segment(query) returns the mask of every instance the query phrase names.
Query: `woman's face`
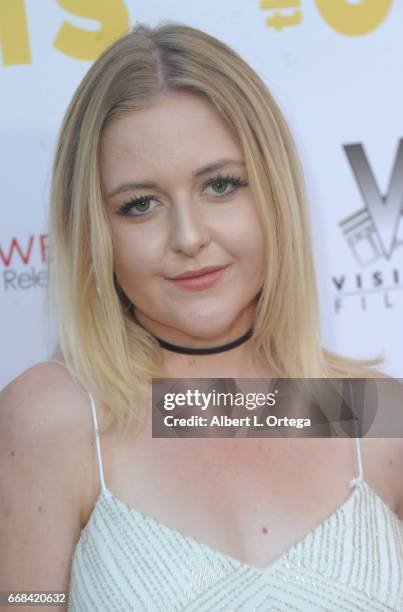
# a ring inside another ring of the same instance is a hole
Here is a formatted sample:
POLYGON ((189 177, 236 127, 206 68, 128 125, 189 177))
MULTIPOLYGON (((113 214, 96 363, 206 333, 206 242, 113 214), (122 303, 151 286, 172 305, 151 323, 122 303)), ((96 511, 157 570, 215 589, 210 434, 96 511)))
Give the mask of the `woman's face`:
POLYGON ((262 287, 264 275, 264 236, 248 183, 241 147, 215 109, 205 100, 190 92, 170 92, 149 108, 133 112, 108 124, 103 133, 101 144, 101 171, 102 187, 111 227, 114 252, 114 269, 118 282, 135 307, 137 319, 154 334, 172 342, 218 339, 229 341, 243 334, 254 321, 257 294, 262 287), (219 281, 210 287, 189 289, 169 279, 182 273, 212 266, 226 266, 219 281), (138 202, 129 204, 119 211, 122 205, 137 198, 138 202))

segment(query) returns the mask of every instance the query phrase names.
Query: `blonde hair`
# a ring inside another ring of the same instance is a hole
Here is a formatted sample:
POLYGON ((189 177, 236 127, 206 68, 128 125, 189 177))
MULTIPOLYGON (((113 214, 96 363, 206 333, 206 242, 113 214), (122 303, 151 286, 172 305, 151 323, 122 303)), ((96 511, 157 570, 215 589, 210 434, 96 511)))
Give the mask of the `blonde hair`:
POLYGON ((112 119, 154 103, 166 92, 184 90, 202 96, 213 105, 238 137, 243 149, 249 184, 260 214, 266 237, 266 279, 258 303, 252 341, 257 355, 280 377, 308 378, 312 377, 367 376, 370 367, 383 362, 382 358, 359 360, 339 355, 322 347, 320 339, 320 313, 303 176, 297 152, 285 119, 263 81, 241 57, 224 43, 200 30, 178 23, 164 22, 153 28, 140 23, 109 47, 93 64, 81 82, 68 107, 59 133, 52 175, 50 217, 49 305, 53 301, 57 314, 58 343, 53 356, 60 356, 97 401, 108 407, 107 429, 112 423, 126 425, 133 420, 139 427, 144 417, 144 398, 153 377, 158 377, 162 360, 161 350, 155 338, 136 323, 126 312, 128 304, 114 274, 112 241, 101 190, 99 163, 100 138, 103 129, 112 119), (102 300, 97 296, 97 286, 101 289, 102 300))

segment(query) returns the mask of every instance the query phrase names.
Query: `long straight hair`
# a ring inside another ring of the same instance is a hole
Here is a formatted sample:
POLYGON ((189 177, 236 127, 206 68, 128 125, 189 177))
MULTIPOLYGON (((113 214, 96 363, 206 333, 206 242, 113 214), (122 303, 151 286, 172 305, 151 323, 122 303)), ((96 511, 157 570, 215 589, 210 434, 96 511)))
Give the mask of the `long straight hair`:
POLYGON ((221 41, 198 29, 174 22, 162 22, 155 28, 140 23, 114 43, 94 62, 77 89, 66 111, 59 134, 52 175, 49 223, 50 245, 48 304, 56 308, 58 342, 53 356, 62 358, 96 400, 109 408, 106 429, 113 423, 121 426, 133 421, 140 427, 145 413, 145 400, 152 378, 160 375, 162 353, 156 339, 139 325, 129 313, 130 305, 114 275, 112 239, 101 188, 99 162, 100 141, 103 129, 112 120, 156 103, 167 92, 184 90, 203 97, 216 109, 241 143, 250 187, 258 209, 266 239, 266 277, 257 307, 252 343, 258 357, 280 377, 360 377, 374 374, 370 368, 382 362, 382 358, 359 360, 337 354, 323 347, 321 342, 319 302, 303 174, 292 136, 280 109, 263 81, 237 53, 221 41))

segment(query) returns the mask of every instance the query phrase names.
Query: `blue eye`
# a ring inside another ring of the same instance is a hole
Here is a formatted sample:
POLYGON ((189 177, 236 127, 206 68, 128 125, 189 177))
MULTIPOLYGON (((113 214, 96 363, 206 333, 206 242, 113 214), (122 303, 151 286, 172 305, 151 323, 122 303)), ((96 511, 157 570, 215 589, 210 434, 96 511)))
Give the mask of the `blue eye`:
MULTIPOLYGON (((135 197, 121 204, 116 211, 116 214, 123 216, 138 217, 146 216, 150 213, 149 202, 155 199, 155 196, 149 194, 135 197), (129 215, 129 212, 134 208, 137 212, 129 215)), ((220 173, 215 176, 208 179, 203 185, 203 190, 211 186, 219 187, 219 192, 215 191, 219 198, 231 194, 239 188, 242 187, 248 186, 248 183, 239 177, 228 175, 224 177, 220 173), (231 184, 233 188, 228 192, 225 189, 231 184)))

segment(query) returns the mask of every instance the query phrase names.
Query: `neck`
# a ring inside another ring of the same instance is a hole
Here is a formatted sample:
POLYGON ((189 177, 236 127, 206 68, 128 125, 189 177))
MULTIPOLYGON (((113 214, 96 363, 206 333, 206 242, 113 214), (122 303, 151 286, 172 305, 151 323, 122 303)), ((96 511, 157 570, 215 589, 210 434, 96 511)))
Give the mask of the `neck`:
POLYGON ((219 353, 204 355, 188 355, 176 353, 163 349, 163 363, 161 377, 164 378, 253 378, 263 376, 263 369, 256 364, 250 339, 242 345, 223 353, 219 353))
POLYGON ((163 362, 159 376, 163 378, 258 378, 267 376, 268 367, 257 362, 253 343, 251 339, 253 328, 253 311, 245 311, 237 322, 236 329, 227 332, 214 340, 188 336, 182 332, 172 337, 172 328, 164 328, 157 325, 155 321, 147 318, 143 321, 144 313, 138 313, 133 307, 130 314, 138 324, 149 332, 158 340, 161 347, 163 362))
POLYGON ((198 356, 203 355, 222 353, 235 348, 246 342, 253 335, 253 327, 250 327, 243 335, 238 338, 227 343, 209 347, 201 348, 183 346, 171 343, 156 336, 154 336, 157 340, 162 348, 181 354, 194 355, 198 356))

